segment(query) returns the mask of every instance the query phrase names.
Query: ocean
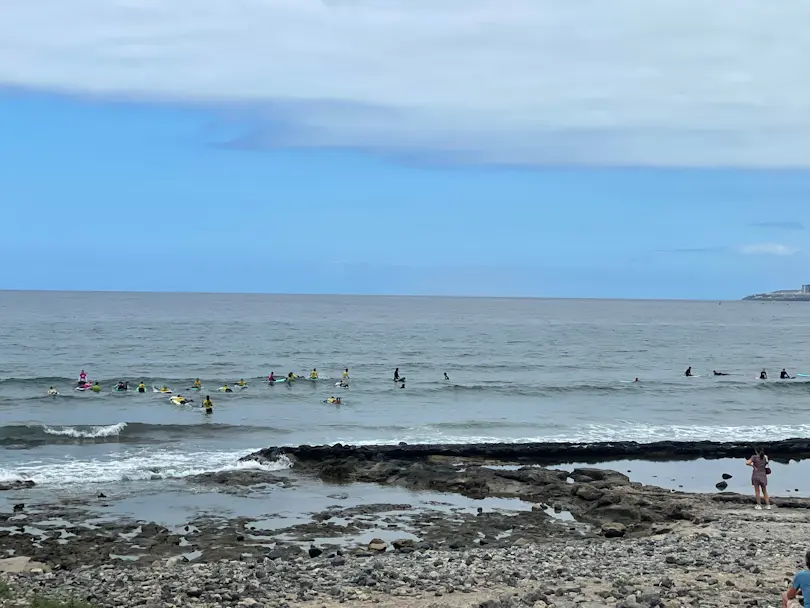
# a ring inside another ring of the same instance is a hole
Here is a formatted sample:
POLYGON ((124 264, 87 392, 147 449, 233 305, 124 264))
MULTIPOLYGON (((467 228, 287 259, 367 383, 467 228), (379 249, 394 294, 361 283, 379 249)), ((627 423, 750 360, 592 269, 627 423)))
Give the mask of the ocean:
MULTIPOLYGON (((21 479, 35 480, 40 491, 136 485, 142 490, 200 473, 260 465, 237 462, 240 457, 265 446, 332 443, 587 441, 687 439, 756 440, 808 436, 810 429, 805 414, 810 382, 778 380, 780 370, 810 372, 807 356, 810 310, 808 303, 578 300, 49 292, 0 292, 0 482, 21 479), (216 405, 208 417, 198 407, 175 407, 165 395, 111 392, 117 380, 167 386, 200 402, 203 397, 184 390, 198 377, 216 405), (316 367, 322 379, 270 386, 262 380, 270 373, 306 375, 316 367), (82 368, 104 388, 100 395, 72 390, 82 368), (249 388, 225 395, 215 389, 244 377, 249 388), (349 367, 350 387, 342 390, 333 383, 349 367), (404 389, 391 380, 396 367, 406 379, 404 389), (340 407, 324 403, 332 394, 343 398, 340 407), (773 380, 755 379, 764 367, 773 380), (688 365, 701 377, 684 378, 688 365), (714 369, 733 374, 714 378, 714 369), (45 395, 53 385, 61 395, 45 395)), ((284 469, 283 461, 266 467, 284 469)))

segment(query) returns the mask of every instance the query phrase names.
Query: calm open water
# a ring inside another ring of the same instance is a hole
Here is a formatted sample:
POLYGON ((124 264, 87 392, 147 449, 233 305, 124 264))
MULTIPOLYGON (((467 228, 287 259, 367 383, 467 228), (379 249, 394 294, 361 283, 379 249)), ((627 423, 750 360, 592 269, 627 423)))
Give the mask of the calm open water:
POLYGON ((158 480, 235 467, 238 458, 255 449, 278 444, 580 440, 758 439, 809 436, 810 382, 754 380, 762 367, 777 379, 780 370, 810 373, 807 340, 810 330, 809 303, 626 301, 380 297, 0 292, 0 480, 30 478, 42 485, 158 480), (165 395, 110 392, 117 379, 184 389, 198 376, 215 402, 214 414, 206 417, 199 408, 173 406, 165 395), (307 374, 315 366, 323 378, 337 379, 344 368, 350 368, 350 389, 336 388, 331 380, 271 386, 260 381, 270 372, 307 374), (72 389, 81 368, 104 387, 103 394, 79 393, 72 389), (227 395, 214 389, 244 377, 250 388, 227 395), (407 378, 404 390, 390 381, 395 367, 407 378), (341 408, 322 403, 332 394, 342 396, 341 408), (51 384, 62 394, 56 398, 44 396, 51 384), (688 364, 700 378, 682 377, 688 364), (713 378, 713 368, 736 375, 713 378))

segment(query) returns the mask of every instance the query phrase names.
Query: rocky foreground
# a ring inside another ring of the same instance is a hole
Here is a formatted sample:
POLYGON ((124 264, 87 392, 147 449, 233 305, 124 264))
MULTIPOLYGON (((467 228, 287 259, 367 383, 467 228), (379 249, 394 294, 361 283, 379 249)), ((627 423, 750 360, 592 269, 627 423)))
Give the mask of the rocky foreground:
MULTIPOLYGON (((505 446, 398 446, 367 448, 336 446, 269 449, 247 457, 258 461, 288 458, 294 466, 290 472, 244 471, 201 475, 193 481, 221 492, 261 485, 289 487, 308 475, 336 485, 363 482, 413 489, 414 504, 341 506, 347 496, 336 491, 328 496, 336 502, 306 523, 278 529, 262 529, 260 520, 198 518, 173 531, 149 521, 93 522, 74 507, 17 505, 0 526, 0 547, 14 558, 0 563, 0 606, 33 606, 34 597, 46 596, 84 601, 75 608, 124 606, 173 607, 332 605, 370 603, 384 606, 501 608, 531 606, 644 608, 690 606, 780 606, 780 594, 810 546, 810 500, 777 497, 774 510, 754 511, 752 497, 728 493, 706 495, 683 493, 634 483, 621 472, 591 468, 547 469, 535 465, 558 458, 545 447, 505 446), (459 494, 475 499, 493 497, 519 499, 532 508, 508 512, 493 509, 463 510, 419 503, 420 490, 459 494), (379 539, 357 547, 344 539, 383 529, 400 539, 390 544, 379 539), (530 465, 503 469, 502 464, 530 465)), ((686 449, 748 455, 746 446, 732 444, 692 445, 686 449)), ((805 453, 807 440, 792 440, 770 450, 787 458, 805 453)), ((636 449, 632 444, 612 444, 599 447, 624 458, 636 449)))
POLYGON ((35 564, 35 571, 0 575, 8 587, 0 606, 28 606, 35 596, 79 599, 98 607, 143 606, 150 608, 178 606, 201 607, 227 606, 278 607, 296 605, 329 606, 337 604, 373 603, 382 606, 507 608, 529 606, 651 608, 657 606, 780 606, 780 593, 795 572, 797 559, 804 555, 810 535, 810 511, 787 509, 755 511, 748 507, 723 507, 708 502, 702 512, 703 524, 678 521, 649 537, 560 539, 549 542, 531 542, 517 537, 511 547, 397 551, 376 550, 357 553, 315 552, 285 560, 267 557, 242 561, 232 560, 195 564, 171 558, 140 567, 118 564, 49 571, 48 566, 35 564))

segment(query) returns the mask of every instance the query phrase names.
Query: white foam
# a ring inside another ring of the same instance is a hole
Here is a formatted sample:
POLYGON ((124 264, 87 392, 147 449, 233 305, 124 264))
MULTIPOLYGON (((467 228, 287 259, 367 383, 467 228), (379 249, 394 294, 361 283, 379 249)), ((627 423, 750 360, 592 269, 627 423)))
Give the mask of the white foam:
POLYGON ((67 436, 77 438, 103 438, 117 436, 127 427, 127 422, 122 422, 116 424, 104 426, 94 426, 87 430, 80 430, 73 427, 56 427, 44 426, 42 431, 48 434, 62 436, 67 436))
POLYGON ((476 443, 538 443, 555 442, 586 443, 632 441, 644 444, 662 441, 776 441, 785 439, 810 437, 810 425, 775 425, 719 426, 651 425, 628 422, 624 424, 604 425, 586 425, 557 433, 514 436, 510 435, 503 436, 453 434, 430 430, 425 428, 415 428, 409 433, 387 436, 379 436, 372 439, 358 439, 343 437, 322 442, 328 444, 340 443, 354 445, 372 445, 405 443, 414 444, 444 443, 449 444, 476 443))
POLYGON ((205 473, 252 469, 272 471, 288 469, 293 465, 288 458, 283 457, 271 463, 261 463, 254 461, 239 462, 239 458, 255 450, 235 452, 193 452, 149 451, 145 447, 104 458, 84 460, 70 459, 44 462, 40 460, 21 464, 13 469, 0 469, 0 481, 11 481, 29 479, 40 485, 65 485, 167 479, 178 479, 205 473))

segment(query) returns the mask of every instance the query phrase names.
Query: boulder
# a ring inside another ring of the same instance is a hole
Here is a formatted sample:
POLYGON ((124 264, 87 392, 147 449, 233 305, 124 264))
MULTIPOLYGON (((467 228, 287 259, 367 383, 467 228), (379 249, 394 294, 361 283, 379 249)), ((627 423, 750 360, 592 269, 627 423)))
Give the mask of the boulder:
POLYGON ((597 488, 591 485, 584 484, 578 487, 575 492, 576 496, 584 500, 589 501, 596 501, 600 499, 604 496, 604 491, 597 488))
POLYGON ((378 552, 385 552, 387 548, 387 543, 381 539, 375 537, 368 545, 368 550, 378 552))
POLYGON ((617 522, 609 522, 602 524, 601 529, 603 535, 607 538, 616 538, 623 537, 626 533, 627 529, 625 525, 617 522))

